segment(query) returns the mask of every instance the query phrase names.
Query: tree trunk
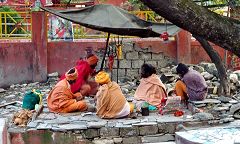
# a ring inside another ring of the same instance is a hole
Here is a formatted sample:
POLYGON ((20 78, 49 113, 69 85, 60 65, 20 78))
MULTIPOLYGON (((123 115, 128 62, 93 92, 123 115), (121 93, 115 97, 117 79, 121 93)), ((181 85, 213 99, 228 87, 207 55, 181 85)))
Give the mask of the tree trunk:
POLYGON ((221 58, 217 52, 218 51, 214 50, 207 40, 206 40, 203 38, 199 36, 194 35, 194 36, 200 43, 209 56, 211 60, 215 65, 218 71, 220 82, 220 87, 219 91, 220 90, 219 94, 222 95, 230 96, 230 91, 228 82, 227 78, 226 69, 223 63, 221 58))
POLYGON ((191 0, 141 0, 142 2, 158 14, 174 24, 186 30, 195 35, 200 36, 209 41, 214 43, 231 52, 240 57, 240 21, 234 20, 230 18, 219 15, 203 7, 196 4, 191 0))

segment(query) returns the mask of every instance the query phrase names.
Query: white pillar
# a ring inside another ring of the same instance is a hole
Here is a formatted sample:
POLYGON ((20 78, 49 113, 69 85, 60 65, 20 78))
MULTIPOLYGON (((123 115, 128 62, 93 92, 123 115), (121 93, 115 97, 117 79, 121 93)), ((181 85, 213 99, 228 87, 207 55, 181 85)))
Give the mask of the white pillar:
POLYGON ((7 131, 6 120, 4 118, 0 118, 0 144, 7 144, 7 131))

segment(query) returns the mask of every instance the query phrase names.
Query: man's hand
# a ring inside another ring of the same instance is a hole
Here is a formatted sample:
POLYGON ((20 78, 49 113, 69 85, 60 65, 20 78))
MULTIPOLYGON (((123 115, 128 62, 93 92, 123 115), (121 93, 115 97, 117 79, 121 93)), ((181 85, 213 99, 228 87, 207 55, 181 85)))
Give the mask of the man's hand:
POLYGON ((75 100, 79 101, 83 100, 85 97, 84 96, 80 96, 75 98, 77 99, 75 100))
POLYGON ((84 99, 84 95, 83 97, 82 94, 79 92, 75 93, 74 95, 77 101, 83 100, 84 99))
POLYGON ((73 95, 76 97, 81 97, 83 95, 79 92, 77 92, 73 95))

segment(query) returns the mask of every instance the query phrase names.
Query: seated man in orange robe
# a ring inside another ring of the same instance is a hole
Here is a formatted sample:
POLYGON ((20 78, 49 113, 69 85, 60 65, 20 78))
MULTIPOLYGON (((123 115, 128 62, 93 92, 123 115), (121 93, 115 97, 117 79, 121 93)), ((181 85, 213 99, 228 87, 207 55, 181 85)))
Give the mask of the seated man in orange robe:
MULTIPOLYGON (((96 94, 97 90, 97 86, 96 82, 88 80, 90 76, 92 76, 96 73, 95 71, 95 67, 96 67, 98 62, 98 58, 96 55, 92 54, 91 54, 87 56, 86 60, 81 60, 77 61, 75 68, 77 69, 78 74, 78 78, 77 78, 75 83, 71 84, 71 89, 72 93, 75 93, 80 92, 82 95, 83 97, 88 95, 91 94, 96 94), (84 93, 81 93, 82 91, 84 93)), ((64 79, 66 77, 64 76, 60 79, 64 79)))
POLYGON ((100 84, 100 87, 95 98, 96 98, 97 102, 96 106, 97 110, 97 115, 102 118, 120 118, 128 116, 130 114, 130 110, 132 113, 134 106, 128 103, 119 86, 117 83, 110 80, 109 74, 103 71, 100 71, 95 77, 95 81, 100 84))
POLYGON ((47 103, 48 107, 51 112, 56 112, 65 113, 77 111, 83 111, 87 110, 88 107, 85 101, 81 100, 82 98, 82 93, 83 95, 85 91, 78 92, 74 94, 72 93, 70 88, 72 84, 74 84, 78 76, 78 73, 76 68, 73 68, 69 70, 65 75, 66 78, 58 82, 55 87, 51 90, 47 98, 47 103))
POLYGON ((140 84, 137 89, 134 96, 134 102, 136 105, 138 111, 140 111, 141 108, 144 103, 146 102, 151 105, 157 107, 155 108, 159 108, 163 99, 167 97, 165 85, 163 84, 158 75, 156 75, 156 68, 149 64, 143 64, 141 68, 141 77, 140 84))

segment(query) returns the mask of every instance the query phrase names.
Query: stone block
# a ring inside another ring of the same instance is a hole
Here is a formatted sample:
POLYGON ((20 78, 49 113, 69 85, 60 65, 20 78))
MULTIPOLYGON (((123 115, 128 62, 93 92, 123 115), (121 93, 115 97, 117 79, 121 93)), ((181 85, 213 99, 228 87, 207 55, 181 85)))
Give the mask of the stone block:
POLYGON ((94 142, 92 143, 97 144, 114 144, 114 141, 110 139, 97 139, 92 141, 94 142))
MULTIPOLYGON (((126 70, 124 69, 118 69, 118 77, 121 78, 119 77, 124 77, 126 74, 126 70)), ((112 78, 112 80, 116 80, 117 74, 117 69, 113 69, 111 74, 112 78)))
POLYGON ((164 57, 163 53, 152 53, 152 60, 163 60, 164 58, 164 57))
POLYGON ((139 137, 126 137, 128 138, 123 138, 123 139, 122 143, 125 144, 134 144, 141 143, 141 138, 139 137))
POLYGON ((102 127, 100 130, 100 136, 103 137, 114 137, 119 136, 119 128, 114 128, 106 127, 102 127))
POLYGON ((95 138, 100 136, 99 129, 86 129, 88 130, 84 130, 83 133, 84 138, 88 138, 86 139, 91 138, 89 139, 94 138, 95 138))
POLYGON ((107 121, 99 121, 95 122, 90 122, 86 123, 89 125, 86 127, 91 128, 99 128, 104 127, 107 123, 107 121))
POLYGON ((129 60, 134 60, 139 59, 138 52, 128 52, 130 53, 126 53, 126 59, 129 60))
POLYGON ((149 61, 146 61, 147 64, 150 64, 156 68, 157 68, 157 61, 151 61, 153 60, 149 61))
POLYGON ((210 113, 200 112, 202 113, 197 113, 193 115, 193 119, 199 120, 200 121, 213 120, 214 118, 214 116, 210 113))
POLYGON ((131 61, 127 60, 120 60, 119 67, 120 68, 131 68, 131 61))
POLYGON ((158 129, 159 133, 165 133, 174 134, 176 131, 176 123, 160 123, 162 124, 158 124, 158 129))
POLYGON ((139 135, 139 132, 138 127, 132 126, 133 127, 128 127, 120 128, 120 136, 122 137, 137 136, 139 135))
POLYGON ((170 62, 166 59, 161 59, 163 60, 159 60, 157 63, 157 67, 159 68, 163 68, 169 65, 170 64, 172 63, 170 62))
POLYGON ((126 74, 126 76, 128 76, 132 78, 135 78, 139 76, 139 69, 127 69, 126 74))
POLYGON ((132 63, 132 68, 141 68, 141 67, 144 63, 144 61, 142 60, 133 60, 132 63))
POLYGON ((152 58, 152 53, 150 52, 145 52, 147 53, 141 52, 139 52, 139 59, 144 60, 151 60, 152 58))
POLYGON ((124 121, 123 120, 123 124, 126 125, 130 125, 140 123, 140 120, 138 119, 133 119, 124 121))
POLYGON ((123 138, 113 138, 114 143, 117 144, 121 144, 123 140, 123 138))
POLYGON ((167 135, 156 135, 146 136, 142 137, 142 143, 154 143, 165 142, 174 141, 175 140, 174 136, 170 134, 165 134, 167 135))
POLYGON ((230 114, 232 115, 240 109, 240 103, 236 104, 235 104, 231 106, 229 113, 230 114))
MULTIPOLYGON (((53 125, 49 124, 42 123, 38 125, 36 129, 41 130, 53 129, 52 128, 52 126, 53 125)), ((73 126, 69 124, 69 125, 66 129, 65 125, 58 126, 59 131, 65 131, 75 129, 75 127, 73 127, 73 126)), ((78 129, 77 126, 76 129, 78 129)))
POLYGON ((37 122, 32 121, 28 123, 27 126, 27 127, 32 128, 36 128, 38 124, 37 122))
POLYGON ((201 101, 191 101, 189 102, 195 105, 202 104, 219 104, 222 102, 220 100, 212 99, 205 99, 201 101))
POLYGON ((123 52, 130 52, 134 51, 133 47, 133 43, 131 42, 126 42, 128 43, 124 43, 122 49, 123 52))
POLYGON ((148 125, 150 126, 145 126, 139 127, 139 134, 142 136, 147 135, 151 135, 159 133, 158 132, 158 126, 156 125, 148 125))

